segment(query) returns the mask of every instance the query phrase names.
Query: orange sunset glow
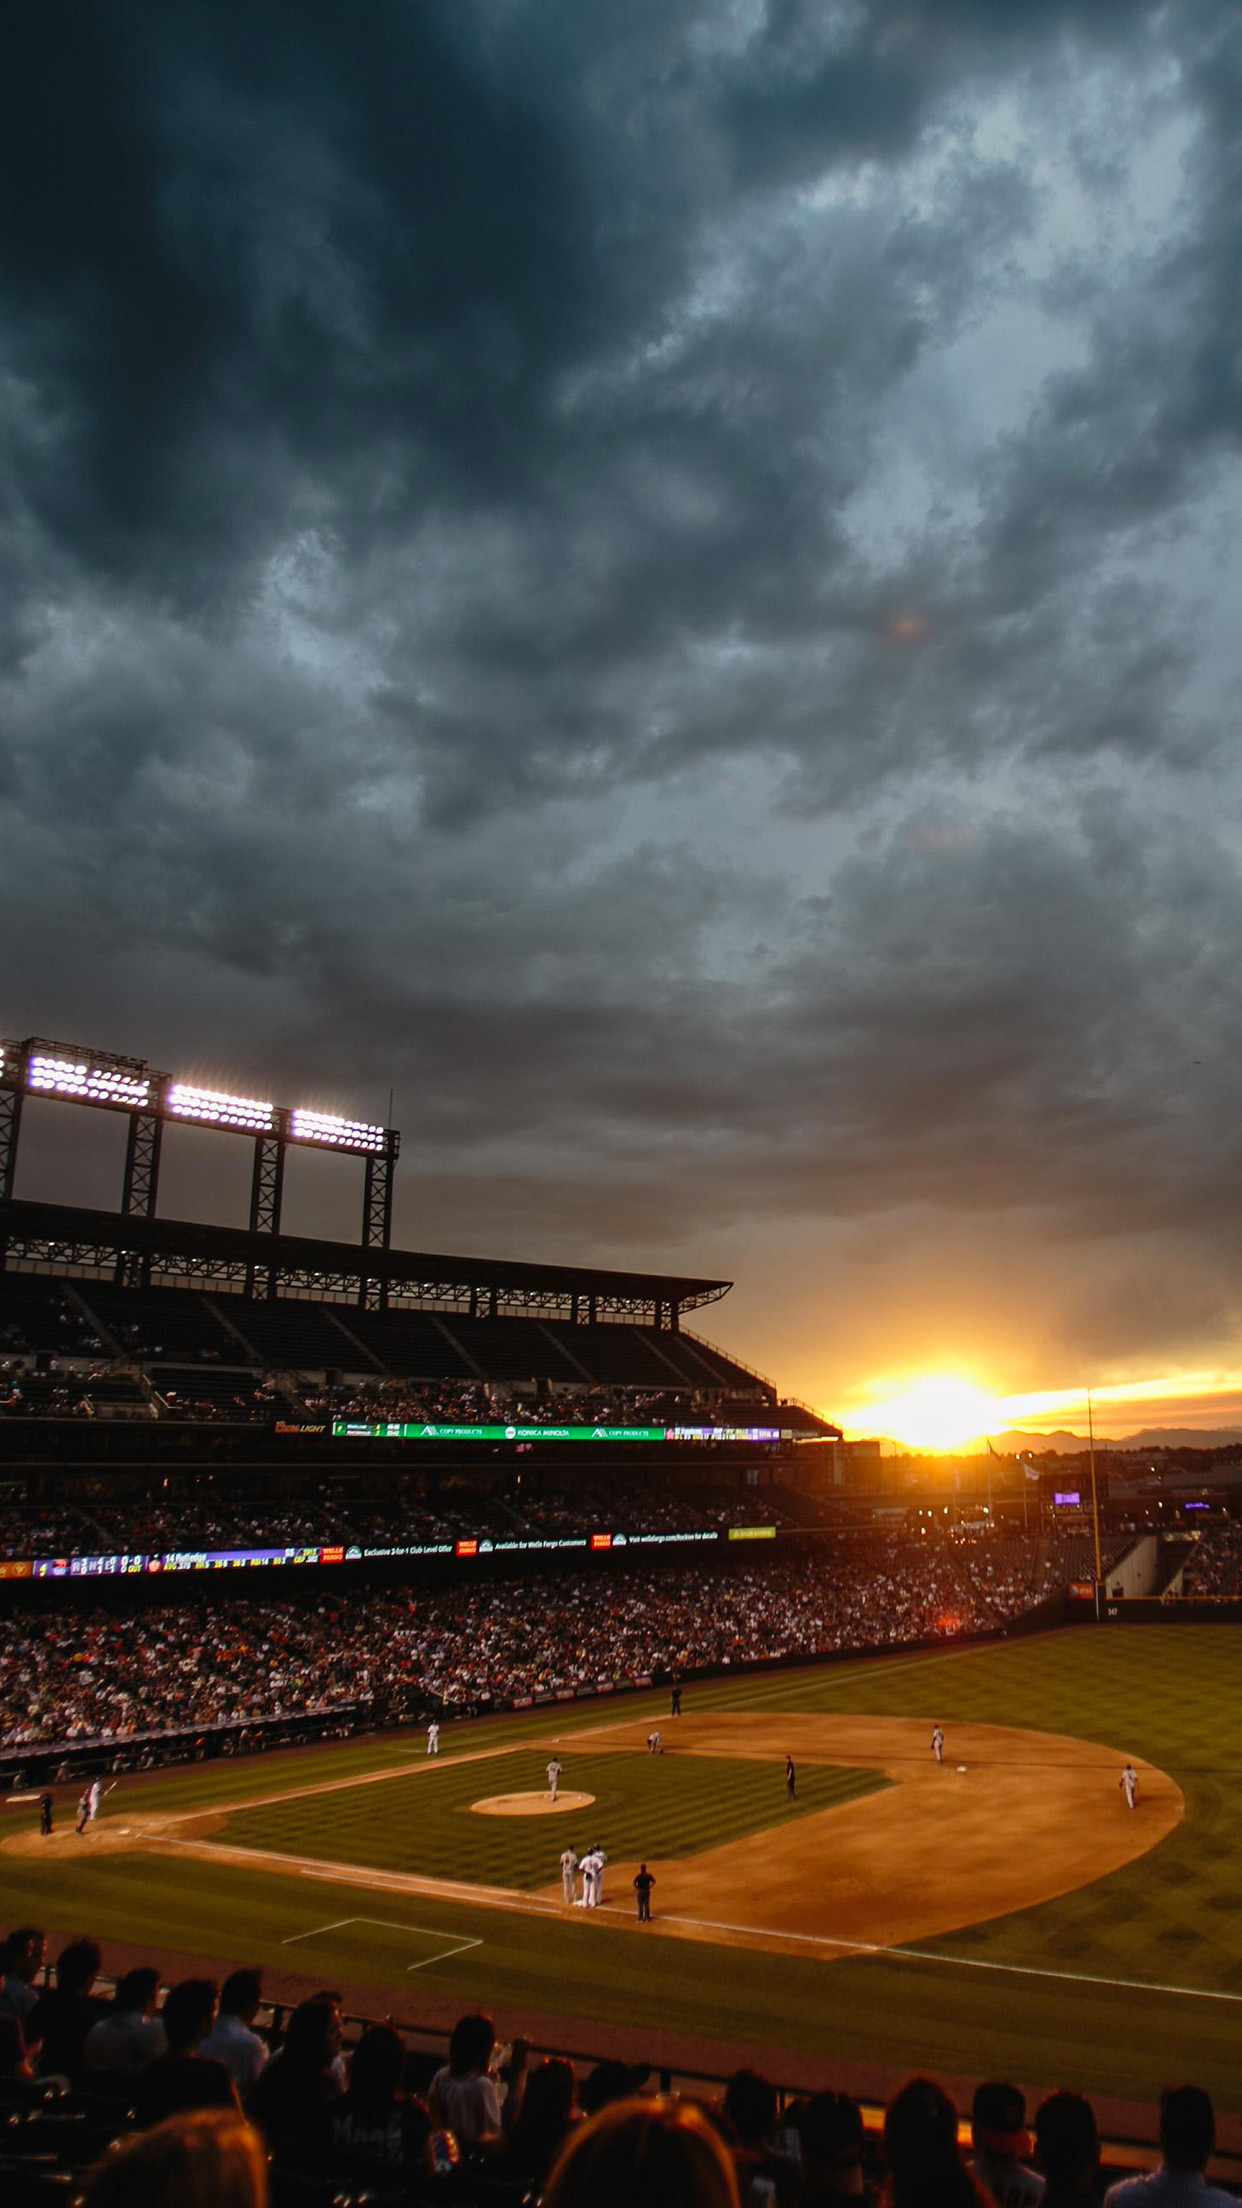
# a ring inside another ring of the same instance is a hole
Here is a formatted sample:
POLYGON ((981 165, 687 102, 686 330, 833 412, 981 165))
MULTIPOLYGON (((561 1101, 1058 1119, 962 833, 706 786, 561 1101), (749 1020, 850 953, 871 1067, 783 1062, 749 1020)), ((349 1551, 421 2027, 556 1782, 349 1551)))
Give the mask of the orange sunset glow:
MULTIPOLYGON (((932 1452, 983 1448, 988 1437, 1015 1427, 1035 1435, 1059 1429, 1087 1434, 1088 1392, 1084 1386, 1007 1395, 995 1393, 964 1375, 927 1374, 902 1382, 875 1382, 874 1392, 850 1400, 840 1412, 848 1435, 878 1434, 902 1446, 932 1452)), ((1242 1423, 1242 1374, 1234 1372, 1197 1372, 1092 1386, 1090 1399, 1097 1439, 1119 1438, 1137 1429, 1175 1427, 1207 1431, 1242 1423)))

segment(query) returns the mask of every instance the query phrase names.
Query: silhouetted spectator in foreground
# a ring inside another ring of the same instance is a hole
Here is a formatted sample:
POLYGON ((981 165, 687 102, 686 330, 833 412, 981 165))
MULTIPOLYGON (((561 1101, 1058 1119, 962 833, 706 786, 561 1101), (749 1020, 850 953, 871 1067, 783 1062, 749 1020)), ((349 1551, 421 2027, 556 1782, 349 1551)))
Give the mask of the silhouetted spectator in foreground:
POLYGON ((650 2081, 651 2065, 627 2065, 614 2058, 606 2058, 594 2067, 582 2084, 579 2097, 583 2113, 590 2117, 621 2100, 637 2096, 650 2081))
POLYGON ((339 2172, 358 2178, 390 2179, 396 2174, 412 2175, 418 2168, 432 2126, 425 2103, 404 2093, 405 2049, 398 2033, 390 2026, 374 2025, 363 2034, 353 2055, 349 2088, 331 2109, 334 2162, 339 2172))
POLYGON ((1036 2112, 1035 2131, 1038 2158, 1046 2180, 1042 2208, 1082 2208, 1082 2202, 1097 2200, 1095 2181, 1102 2153, 1092 2104, 1077 2093, 1062 2091, 1049 2096, 1036 2112))
POLYGON ((736 2142, 734 2161, 741 2200, 755 2208, 763 2208, 775 2198, 782 2203, 789 2201, 797 2185, 798 2166, 791 2156, 776 2154, 773 2141, 779 2110, 779 2098, 774 2084, 754 2069, 743 2068, 732 2074, 722 2102, 736 2142))
POLYGON ((85 2198, 88 2208, 268 2208, 266 2155, 259 2134, 235 2111, 200 2111, 172 2117, 114 2147, 96 2167, 88 2182, 85 2198))
POLYGON ((1162 2161, 1159 2171, 1115 2183, 1105 2194, 1105 2208, 1174 2208, 1193 2196, 1194 2208, 1237 2208, 1232 2194, 1204 2183, 1203 2173, 1215 2145, 1214 2111, 1209 2095, 1195 2085, 1186 2084, 1167 2090, 1161 2095, 1159 2131, 1162 2161))
POLYGON ((956 2111, 941 2085, 926 2077, 915 2077, 900 2089, 886 2111, 883 2136, 889 2176, 882 2196, 887 2208, 993 2208, 991 2196, 963 2160, 958 2147, 956 2111))
POLYGON ((576 2080, 572 2065, 562 2058, 548 2058, 535 2065, 526 2079, 522 2104, 494 2167, 496 2177, 521 2182, 540 2192, 558 2153, 578 2123, 576 2080))
POLYGON ((1043 2178, 1022 2165, 1020 2157, 1031 2152, 1031 2142, 1026 2131, 1026 2099, 1017 2087, 1002 2081, 984 2081, 975 2090, 972 2109, 972 2170, 992 2194, 998 2208, 1035 2208, 1045 2190, 1043 2178))
POLYGON ((231 2079, 221 2063, 203 2057, 197 2050, 214 2023, 218 1997, 215 1981, 208 1979, 188 1979, 173 1987, 166 1996, 162 2017, 168 2050, 137 2075, 132 2102, 140 2129, 164 2122, 168 2117, 209 2108, 238 2110, 238 2100, 231 2079))
POLYGON ((738 2193, 731 2156, 707 2117, 694 2104, 663 2098, 622 2101, 608 2107, 577 2129, 559 2158, 543 2197, 543 2208, 738 2208, 738 2193))
POLYGON ((284 2044, 263 2069, 247 2100, 247 2112, 264 2135, 276 2161, 286 2168, 320 2170, 331 2152, 333 2107, 340 2097, 336 2068, 341 2052, 341 2012, 333 2000, 315 1999, 300 2004, 291 2015, 284 2044))
POLYGON ((448 2064, 435 2073, 427 2099, 433 2125, 452 2132, 463 2148, 501 2136, 501 2111, 497 2090, 488 2068, 495 2043, 495 2032, 491 2017, 480 2013, 460 2018, 451 2035, 448 2064))
POLYGON ((826 2091, 809 2099, 796 2114, 796 2125, 802 2149, 802 2183, 797 2208, 832 2208, 841 2200, 859 2200, 865 2192, 865 2132, 859 2105, 847 2095, 826 2091))
POLYGON ((40 1996, 25 2025, 28 2044, 39 2043, 38 2067, 41 2075, 67 2077, 75 2087, 81 2087, 84 2077, 84 2044, 90 2029, 108 2013, 109 2003, 91 1993, 100 1965, 100 1950, 94 1941, 82 1938, 70 1942, 60 1953, 55 1966, 56 1985, 40 1996))

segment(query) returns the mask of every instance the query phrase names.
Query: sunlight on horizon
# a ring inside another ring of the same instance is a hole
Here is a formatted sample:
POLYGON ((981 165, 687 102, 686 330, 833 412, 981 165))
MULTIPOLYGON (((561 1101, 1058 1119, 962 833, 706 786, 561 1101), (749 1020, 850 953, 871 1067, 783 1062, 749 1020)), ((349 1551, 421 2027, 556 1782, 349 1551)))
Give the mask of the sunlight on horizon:
MULTIPOLYGON (((906 1383, 877 1381, 875 1395, 866 1401, 845 1403, 840 1414, 849 1436, 878 1435, 910 1448, 937 1451, 983 1447, 989 1437, 1019 1425, 1037 1434, 1044 1427, 1071 1425, 1075 1431, 1087 1432, 1087 1389, 1083 1386, 1004 1396, 993 1394, 963 1375, 925 1374, 906 1383)), ((1143 1420, 1143 1411, 1159 1406, 1173 1425, 1242 1424, 1242 1373, 1201 1371, 1100 1385, 1091 1389, 1096 1437, 1104 1440, 1143 1420)))

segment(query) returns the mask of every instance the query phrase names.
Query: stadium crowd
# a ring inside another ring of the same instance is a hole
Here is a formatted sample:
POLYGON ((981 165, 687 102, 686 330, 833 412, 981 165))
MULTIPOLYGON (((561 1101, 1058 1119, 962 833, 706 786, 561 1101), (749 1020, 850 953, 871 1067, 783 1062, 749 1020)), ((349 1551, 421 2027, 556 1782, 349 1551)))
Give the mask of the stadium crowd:
POLYGON ((1021 1542, 933 1548, 886 1534, 870 1534, 835 1544, 829 1566, 822 1551, 752 1564, 566 1572, 555 1580, 496 1580, 468 1585, 298 1592, 280 1600, 226 1594, 217 1580, 206 1594, 125 1613, 79 1605, 0 1618, 0 1745, 8 1748, 131 1741, 148 1736, 338 1710, 372 1710, 380 1720, 431 1709, 466 1710, 672 1672, 886 1645, 989 1629, 1018 1614, 1029 1602, 1030 1557, 1021 1542))
POLYGON ((1206 1529, 1190 1553, 1184 1571, 1184 1591, 1187 1596, 1223 1599, 1242 1598, 1242 1524, 1227 1523, 1206 1529))
MULTIPOLYGON (((1100 2201, 1103 2146, 1091 2102, 1066 2089, 1043 2098, 1028 2134, 1026 2096, 1007 2080, 982 2080, 972 2096, 969 2148, 959 2145, 958 2109, 938 2081, 914 2076, 893 2094, 877 2128, 850 2096, 830 2088, 783 2103, 772 2080, 754 2069, 735 2070, 720 2095, 651 2094, 652 2066, 609 2059, 580 2067, 560 2055, 539 2060, 525 2039, 500 2048, 490 2015, 479 2011, 457 2020, 444 2059, 411 2049, 391 2021, 350 2032, 337 1991, 319 1990, 283 2016, 264 2008, 261 1971, 241 1966, 224 1979, 182 1978, 162 1999, 156 1967, 131 1967, 104 1998, 97 1942, 82 1936, 61 1947, 50 1982, 42 1930, 24 1924, 7 1937, 0 1997, 0 2172, 14 2200, 84 2200, 97 2208, 265 2208, 325 2208, 352 2199, 440 2208, 838 2208, 849 2202, 899 2208, 1080 2208, 1100 2201)), ((1203 2089, 1182 2084, 1161 2096, 1158 2171, 1121 2177, 1103 2194, 1104 2208, 1234 2208, 1234 2196, 1204 2176, 1215 2146, 1215 2110, 1203 2089)))
POLYGON ((445 1483, 429 1496, 422 1481, 353 1486, 313 1481, 294 1499, 278 1484, 267 1498, 196 1483, 196 1491, 172 1502, 137 1493, 128 1500, 28 1504, 0 1499, 0 1558, 154 1553, 205 1548, 352 1543, 373 1546, 446 1542, 463 1535, 492 1538, 580 1536, 601 1530, 662 1532, 707 1530, 741 1524, 787 1525, 793 1521, 772 1489, 734 1490, 702 1484, 682 1489, 620 1477, 551 1485, 517 1476, 489 1490, 445 1483))

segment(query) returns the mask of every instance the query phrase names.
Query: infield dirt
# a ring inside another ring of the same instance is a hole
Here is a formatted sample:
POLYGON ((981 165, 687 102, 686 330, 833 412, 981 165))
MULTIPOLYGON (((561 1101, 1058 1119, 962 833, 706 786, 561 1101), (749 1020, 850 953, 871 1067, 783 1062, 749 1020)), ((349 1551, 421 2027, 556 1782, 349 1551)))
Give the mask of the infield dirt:
MULTIPOLYGON (((934 1762, 927 1719, 808 1713, 708 1712, 673 1721, 664 1734, 667 1755, 762 1760, 772 1765, 774 1803, 784 1801, 784 1762, 878 1767, 892 1782, 889 1788, 678 1860, 656 1861, 655 1921, 640 1936, 669 1936, 827 1956, 911 1944, 1045 1902, 1084 1886, 1148 1852, 1178 1824, 1186 1807, 1179 1787, 1165 1774, 1132 1753, 1139 1780, 1139 1808, 1129 1811, 1117 1781, 1127 1752, 1065 1736, 994 1725, 956 1723, 949 1729, 943 1765, 934 1762)), ((433 1894, 543 1915, 564 1908, 558 1881, 536 1892, 475 1887, 229 1844, 224 1806, 214 1812, 108 1818, 85 1841, 68 1832, 49 1843, 30 1832, 7 1840, 6 1849, 31 1856, 88 1849, 165 1851, 301 1875, 312 1869, 385 1891, 433 1894)), ((631 1752, 647 1743, 644 1719, 585 1728, 573 1735, 572 1748, 631 1752)), ((614 1860, 607 1870, 602 1920, 632 1922, 634 1861, 614 1860)), ((321 1790, 409 1775, 408 1769, 327 1783, 321 1790)), ((313 1787, 275 1791, 269 1800, 322 1791, 313 1787)))

